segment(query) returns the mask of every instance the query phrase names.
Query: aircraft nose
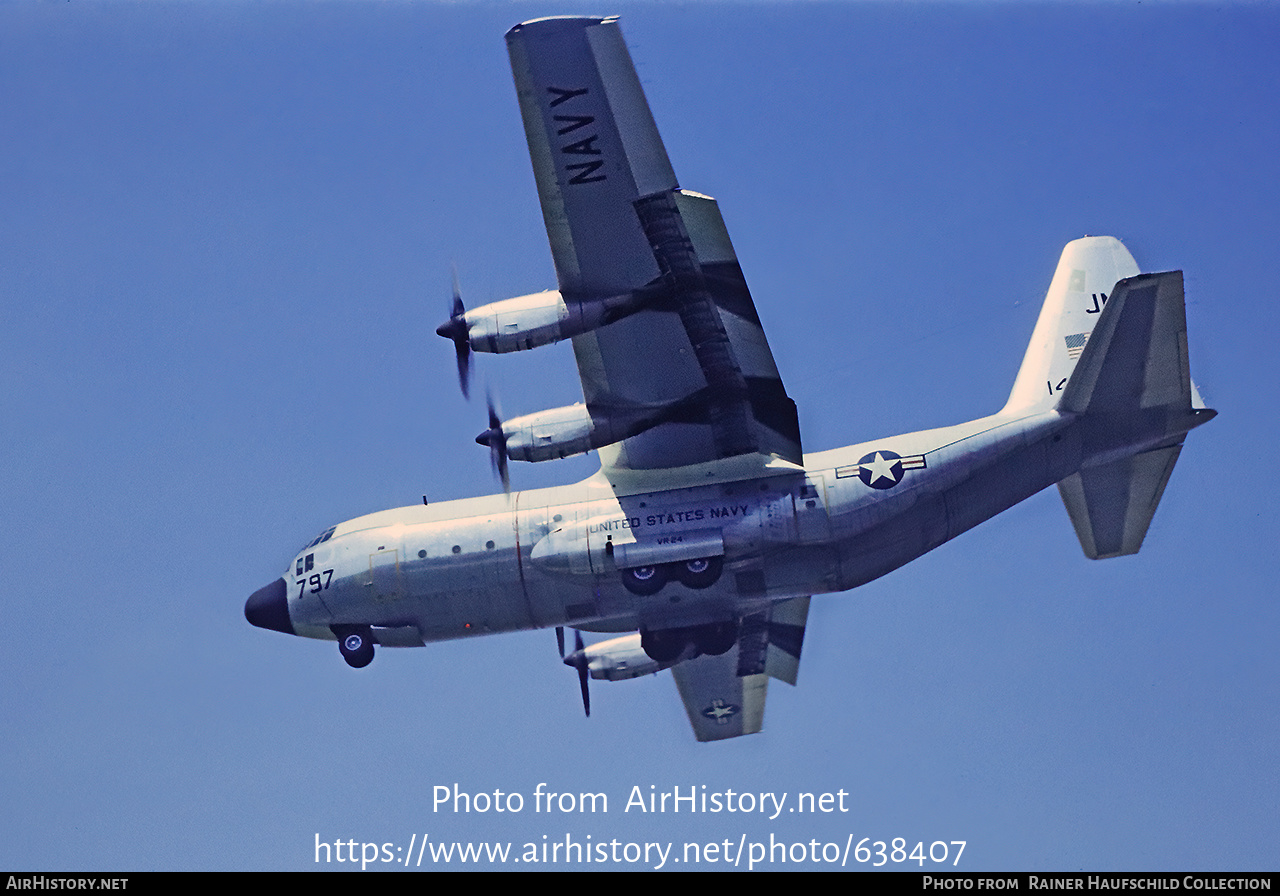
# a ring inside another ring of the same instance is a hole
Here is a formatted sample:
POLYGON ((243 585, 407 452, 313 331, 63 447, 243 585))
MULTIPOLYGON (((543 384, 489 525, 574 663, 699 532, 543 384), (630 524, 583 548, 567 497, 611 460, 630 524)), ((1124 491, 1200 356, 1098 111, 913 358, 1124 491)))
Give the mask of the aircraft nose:
POLYGON ((289 634, 295 634, 287 608, 286 585, 284 579, 280 578, 253 593, 245 603, 245 617, 252 625, 289 634))

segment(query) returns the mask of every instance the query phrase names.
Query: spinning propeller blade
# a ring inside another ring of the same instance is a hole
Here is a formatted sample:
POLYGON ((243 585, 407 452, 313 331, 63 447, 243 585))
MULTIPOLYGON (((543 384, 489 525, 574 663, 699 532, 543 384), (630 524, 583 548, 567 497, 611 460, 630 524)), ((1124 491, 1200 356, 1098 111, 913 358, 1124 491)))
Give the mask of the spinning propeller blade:
POLYGON ((471 350, 468 333, 469 328, 465 318, 465 310, 461 297, 456 268, 453 272, 453 293, 449 320, 435 329, 438 335, 450 339, 454 343, 456 355, 459 380, 464 397, 469 399, 469 392, 471 357, 471 350))
POLYGON ((509 493, 510 489, 506 443, 506 437, 502 429, 502 422, 496 409, 491 395, 486 395, 489 428, 476 437, 476 443, 483 445, 487 445, 490 449, 491 464, 495 473, 502 482, 504 490, 509 493))
POLYGON ((589 662, 584 650, 584 643, 580 632, 575 630, 575 648, 573 653, 563 659, 564 664, 575 668, 578 674, 585 715, 590 716, 590 705, 588 685, 589 673, 589 662))

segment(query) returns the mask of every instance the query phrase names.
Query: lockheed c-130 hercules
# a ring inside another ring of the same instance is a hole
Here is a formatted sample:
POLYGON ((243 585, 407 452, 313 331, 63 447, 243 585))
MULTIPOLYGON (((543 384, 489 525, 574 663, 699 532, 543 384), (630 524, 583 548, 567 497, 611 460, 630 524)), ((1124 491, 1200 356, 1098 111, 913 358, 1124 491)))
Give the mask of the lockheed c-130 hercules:
POLYGON ((249 597, 244 612, 254 626, 336 642, 349 665, 366 666, 377 643, 391 648, 524 629, 555 628, 564 654, 564 626, 578 629, 567 663, 577 669, 587 710, 587 677, 620 680, 671 668, 697 739, 710 741, 760 731, 768 678, 796 681, 811 594, 848 590, 887 573, 1056 482, 1087 557, 1114 557, 1138 551, 1188 432, 1211 418, 1189 377, 1182 272, 1144 274, 1114 237, 1085 237, 1065 247, 1008 401, 998 413, 962 424, 804 454, 796 410, 783 385, 715 199, 679 187, 615 18, 548 18, 516 25, 506 39, 559 288, 467 310, 455 292, 452 315, 437 331, 454 342, 465 392, 472 351, 511 352, 571 339, 583 390, 584 403, 502 421, 490 406, 488 429, 481 436, 506 487, 508 460, 539 461, 598 450, 600 472, 574 485, 386 510, 334 525, 299 552, 283 576, 249 597), (629 633, 585 647, 580 632, 629 633))

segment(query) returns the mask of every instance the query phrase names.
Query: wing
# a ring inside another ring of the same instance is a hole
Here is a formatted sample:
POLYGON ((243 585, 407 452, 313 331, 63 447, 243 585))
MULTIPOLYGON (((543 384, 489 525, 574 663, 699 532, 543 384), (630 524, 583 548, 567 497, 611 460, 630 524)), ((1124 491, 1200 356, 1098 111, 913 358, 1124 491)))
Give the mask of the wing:
POLYGON ((604 469, 665 469, 753 453, 801 464, 802 457, 796 408, 784 389, 716 202, 709 197, 680 189, 615 18, 548 18, 517 25, 506 37, 539 195, 562 295, 570 306, 622 296, 638 297, 626 314, 572 339, 586 404, 596 430, 623 433, 626 438, 600 449, 604 469))
POLYGON ((761 731, 769 676, 795 684, 810 598, 802 597, 776 602, 768 613, 757 614, 743 620, 739 640, 732 649, 720 656, 701 656, 674 666, 672 672, 697 740, 701 741, 720 740, 761 731))
POLYGON ((730 738, 760 732, 762 725, 768 678, 766 674, 736 675, 738 652, 736 648, 721 656, 701 656, 673 667, 672 672, 697 740, 701 742, 730 738))

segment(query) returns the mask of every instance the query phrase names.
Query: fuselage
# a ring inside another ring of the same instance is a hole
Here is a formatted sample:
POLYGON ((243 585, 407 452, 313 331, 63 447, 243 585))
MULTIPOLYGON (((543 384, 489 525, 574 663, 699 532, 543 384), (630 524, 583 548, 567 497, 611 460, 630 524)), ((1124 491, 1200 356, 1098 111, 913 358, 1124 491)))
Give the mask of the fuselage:
POLYGON ((346 627, 368 626, 378 644, 405 646, 499 632, 567 625, 590 631, 613 632, 700 625, 739 619, 782 598, 847 590, 889 572, 1076 470, 1081 464, 1081 443, 1071 417, 1049 411, 1030 415, 997 415, 962 424, 806 455, 804 465, 725 462, 674 472, 637 479, 599 474, 577 484, 385 510, 341 523, 298 554, 283 577, 252 596, 245 612, 252 623, 304 636, 331 640, 346 627), (646 571, 706 561, 715 562, 715 580, 692 587, 673 577, 651 594, 638 593, 619 576, 629 566, 646 571))

